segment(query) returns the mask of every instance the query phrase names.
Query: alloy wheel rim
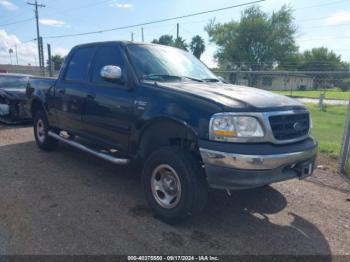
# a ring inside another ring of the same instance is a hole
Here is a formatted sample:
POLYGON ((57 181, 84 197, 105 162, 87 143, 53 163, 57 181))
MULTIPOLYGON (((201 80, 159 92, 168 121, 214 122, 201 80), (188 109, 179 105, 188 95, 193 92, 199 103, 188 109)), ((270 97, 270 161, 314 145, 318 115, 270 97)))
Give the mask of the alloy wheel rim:
POLYGON ((42 143, 44 142, 45 138, 45 130, 44 123, 42 119, 39 119, 37 122, 36 127, 36 131, 38 140, 42 143))

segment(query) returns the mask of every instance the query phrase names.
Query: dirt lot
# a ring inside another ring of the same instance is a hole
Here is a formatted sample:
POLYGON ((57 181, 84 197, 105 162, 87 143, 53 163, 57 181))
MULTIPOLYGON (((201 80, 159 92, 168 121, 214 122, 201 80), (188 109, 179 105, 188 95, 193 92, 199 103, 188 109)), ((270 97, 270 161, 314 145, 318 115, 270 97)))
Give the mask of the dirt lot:
POLYGON ((350 254, 350 185, 332 171, 335 164, 334 160, 323 157, 319 158, 324 170, 318 170, 314 176, 304 181, 295 180, 277 184, 263 189, 233 192, 231 197, 220 191, 211 192, 208 205, 202 216, 194 218, 181 225, 169 226, 153 218, 146 204, 142 194, 139 175, 131 168, 114 166, 66 146, 61 146, 58 151, 51 153, 43 153, 35 146, 31 127, 22 127, 10 128, 0 125, 0 254, 210 254, 350 254))

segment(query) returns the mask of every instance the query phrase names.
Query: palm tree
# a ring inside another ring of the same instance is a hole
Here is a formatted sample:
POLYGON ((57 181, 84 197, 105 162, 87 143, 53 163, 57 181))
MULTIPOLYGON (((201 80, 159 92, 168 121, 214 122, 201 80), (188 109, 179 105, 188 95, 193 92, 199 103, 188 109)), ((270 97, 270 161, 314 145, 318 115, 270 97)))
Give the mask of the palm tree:
POLYGON ((204 53, 205 49, 205 44, 204 40, 201 36, 197 35, 193 37, 191 42, 190 44, 190 48, 194 56, 196 56, 199 60, 201 56, 204 53))
POLYGON ((174 46, 178 48, 182 49, 186 51, 188 51, 188 46, 186 42, 182 37, 178 37, 174 42, 174 46))

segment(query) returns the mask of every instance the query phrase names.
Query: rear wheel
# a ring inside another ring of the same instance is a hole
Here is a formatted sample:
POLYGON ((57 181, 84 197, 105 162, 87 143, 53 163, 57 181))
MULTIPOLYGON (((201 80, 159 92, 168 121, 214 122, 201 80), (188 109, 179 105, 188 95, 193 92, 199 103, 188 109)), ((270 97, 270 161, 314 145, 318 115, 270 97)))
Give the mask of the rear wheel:
POLYGON ((207 198, 207 186, 203 169, 200 164, 199 160, 190 151, 175 147, 166 147, 157 150, 151 154, 145 162, 143 173, 143 182, 146 198, 153 211, 155 216, 167 223, 173 224, 180 222, 192 215, 198 214, 205 206, 207 198))
POLYGON ((53 138, 48 135, 48 132, 50 129, 47 118, 44 112, 42 111, 38 111, 35 113, 34 120, 34 134, 36 142, 39 148, 46 151, 51 151, 55 149, 58 145, 58 140, 57 140, 53 138))

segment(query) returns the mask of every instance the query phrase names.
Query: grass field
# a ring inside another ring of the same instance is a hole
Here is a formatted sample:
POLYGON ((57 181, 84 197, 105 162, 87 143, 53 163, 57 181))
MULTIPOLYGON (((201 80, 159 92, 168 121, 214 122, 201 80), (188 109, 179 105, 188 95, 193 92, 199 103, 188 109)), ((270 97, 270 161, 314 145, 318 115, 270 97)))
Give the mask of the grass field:
POLYGON ((314 137, 318 140, 319 144, 319 151, 327 154, 331 156, 338 157, 340 153, 341 147, 341 143, 343 135, 345 124, 346 106, 327 106, 326 112, 320 111, 317 105, 311 104, 305 105, 308 107, 311 113, 313 123, 313 127, 311 132, 314 137))
MULTIPOLYGON (((318 90, 313 90, 311 91, 273 91, 273 92, 284 95, 291 96, 299 97, 312 98, 318 98, 320 97, 320 93, 324 91, 318 90)), ((324 90, 326 99, 330 99, 349 100, 350 98, 350 91, 343 92, 336 89, 331 89, 333 90, 329 90, 325 91, 324 90)))

